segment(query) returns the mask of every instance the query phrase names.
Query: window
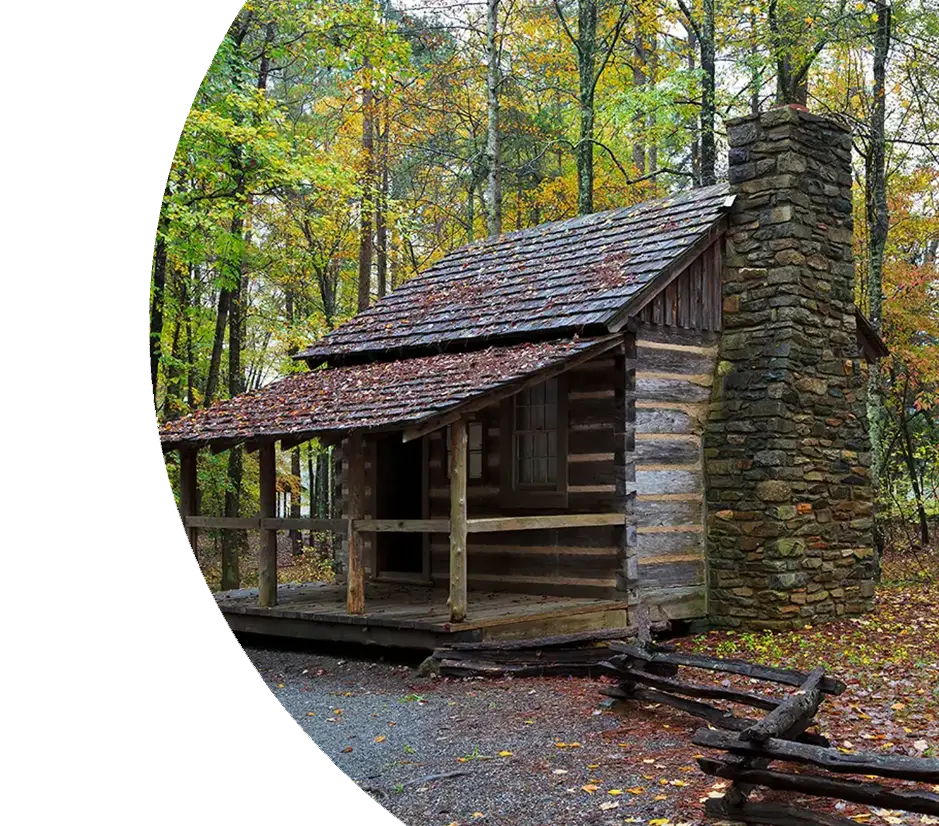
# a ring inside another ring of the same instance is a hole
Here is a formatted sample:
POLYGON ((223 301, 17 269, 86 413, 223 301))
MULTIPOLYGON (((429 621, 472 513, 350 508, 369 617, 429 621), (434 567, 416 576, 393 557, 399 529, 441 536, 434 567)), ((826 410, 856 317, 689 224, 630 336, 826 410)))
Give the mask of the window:
MULTIPOLYGON (((484 471, 484 457, 483 422, 472 422, 467 423, 467 472, 468 480, 473 481, 483 480, 484 471)), ((451 429, 448 424, 445 435, 447 476, 452 463, 451 442, 451 429)))
POLYGON ((567 414, 565 377, 561 376, 525 388, 504 403, 500 441, 503 446, 500 462, 502 477, 502 499, 507 506, 554 508, 567 506, 567 414))
POLYGON ((523 390, 514 397, 514 412, 513 431, 516 487, 521 488, 544 488, 557 486, 557 426, 558 416, 557 393, 557 379, 550 379, 544 382, 523 390))

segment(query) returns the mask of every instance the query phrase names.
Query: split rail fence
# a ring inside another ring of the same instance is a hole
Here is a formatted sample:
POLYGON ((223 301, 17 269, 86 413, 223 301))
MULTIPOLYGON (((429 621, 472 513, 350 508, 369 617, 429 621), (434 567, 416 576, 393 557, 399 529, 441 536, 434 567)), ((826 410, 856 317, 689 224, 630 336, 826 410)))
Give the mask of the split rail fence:
POLYGON ((871 777, 893 778, 922 784, 939 784, 939 759, 838 751, 822 735, 808 731, 825 696, 842 694, 846 685, 818 668, 809 673, 757 665, 745 661, 678 652, 671 647, 647 642, 630 643, 611 641, 608 647, 617 653, 603 665, 618 678, 617 685, 601 689, 602 694, 620 700, 638 700, 671 706, 706 720, 711 727, 697 730, 691 743, 724 753, 718 757, 698 757, 698 764, 706 774, 733 781, 725 796, 707 800, 705 812, 711 818, 777 826, 850 826, 857 821, 784 804, 750 801, 749 796, 756 786, 808 796, 833 798, 854 803, 935 816, 939 814, 939 794, 914 786, 891 786, 869 781, 871 777), (682 667, 732 674, 795 687, 796 691, 782 699, 726 686, 702 685, 678 677, 682 667), (760 720, 744 717, 706 703, 706 699, 726 701, 767 712, 760 720), (824 773, 802 773, 804 765, 824 773), (859 775, 868 779, 840 778, 836 775, 859 775), (773 762, 788 764, 790 768, 770 767, 773 762))

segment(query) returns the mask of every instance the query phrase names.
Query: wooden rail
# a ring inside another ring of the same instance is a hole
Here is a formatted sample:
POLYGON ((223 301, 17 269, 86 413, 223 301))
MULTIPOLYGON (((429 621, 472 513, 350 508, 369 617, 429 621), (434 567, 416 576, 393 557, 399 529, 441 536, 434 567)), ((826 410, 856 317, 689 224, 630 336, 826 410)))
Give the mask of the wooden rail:
POLYGON ((475 533, 554 528, 587 527, 625 524, 625 514, 604 513, 602 514, 569 514, 534 516, 481 518, 467 519, 467 533, 475 533))
MULTIPOLYGON (((554 528, 587 527, 625 524, 624 514, 605 513, 601 514, 568 514, 510 517, 479 518, 466 520, 467 533, 477 533, 554 528)), ((236 530, 305 530, 346 534, 349 524, 348 519, 314 519, 304 518, 183 516, 184 524, 189 528, 236 530)), ((355 532, 394 533, 449 533, 451 524, 449 519, 356 519, 351 521, 355 532)))
POLYGON ((901 779, 916 783, 939 782, 939 760, 860 752, 847 754, 832 748, 825 737, 809 732, 825 694, 839 694, 845 690, 844 683, 826 675, 821 667, 807 673, 757 665, 742 661, 681 652, 647 641, 636 643, 611 641, 608 648, 618 653, 603 664, 619 678, 619 685, 600 689, 603 694, 618 699, 662 703, 707 720, 713 728, 700 728, 692 738, 692 744, 725 752, 721 757, 696 756, 700 768, 707 774, 733 781, 723 797, 706 800, 705 815, 722 820, 776 826, 852 826, 853 820, 777 803, 752 802, 748 797, 756 786, 930 815, 939 815, 939 796, 932 791, 906 786, 895 787, 830 776, 843 774, 901 779), (679 668, 704 669, 789 685, 799 689, 780 699, 729 687, 691 683, 676 677, 679 668), (745 718, 687 697, 723 700, 769 710, 762 719, 745 718), (799 763, 824 773, 816 774, 771 767, 773 762, 799 763))

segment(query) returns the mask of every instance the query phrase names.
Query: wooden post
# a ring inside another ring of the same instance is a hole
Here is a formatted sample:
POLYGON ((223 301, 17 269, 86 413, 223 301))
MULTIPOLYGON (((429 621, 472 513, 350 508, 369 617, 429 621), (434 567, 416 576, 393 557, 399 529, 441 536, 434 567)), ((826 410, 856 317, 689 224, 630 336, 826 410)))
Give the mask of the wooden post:
POLYGON ((347 587, 347 612, 351 614, 362 614, 365 609, 365 570, 362 538, 353 528, 354 521, 364 517, 365 460, 365 441, 361 432, 352 431, 344 446, 344 454, 347 460, 348 510, 347 516, 348 522, 347 536, 348 546, 347 587))
MULTIPOLYGON (((277 554, 276 531, 269 529, 261 529, 259 556, 259 606, 264 607, 274 607, 277 603, 277 554)), ((259 461, 259 502, 261 518, 273 518, 276 514, 276 485, 275 442, 264 442, 259 447, 258 455, 259 461)))
POLYGON ((197 450, 189 449, 180 449, 179 482, 179 509, 193 553, 197 553, 198 541, 198 529, 187 525, 185 518, 198 515, 197 450))
POLYGON ((467 431, 465 418, 451 424, 451 446, 450 489, 451 506, 450 523, 450 586, 449 609, 451 622, 461 622, 466 618, 467 604, 467 563, 466 556, 467 534, 467 431))

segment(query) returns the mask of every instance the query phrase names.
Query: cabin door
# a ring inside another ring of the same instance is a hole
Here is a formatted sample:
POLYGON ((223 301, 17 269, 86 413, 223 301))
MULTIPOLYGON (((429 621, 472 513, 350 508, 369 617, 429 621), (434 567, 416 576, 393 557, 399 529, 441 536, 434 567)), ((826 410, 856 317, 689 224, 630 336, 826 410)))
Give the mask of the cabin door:
MULTIPOLYGON (((400 520, 424 518, 424 506, 423 439, 402 442, 400 433, 378 439, 376 446, 376 518, 400 520)), ((424 548, 425 533, 376 533, 376 575, 400 579, 429 580, 429 572, 426 568, 424 548)))

